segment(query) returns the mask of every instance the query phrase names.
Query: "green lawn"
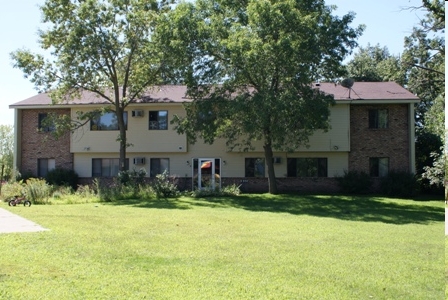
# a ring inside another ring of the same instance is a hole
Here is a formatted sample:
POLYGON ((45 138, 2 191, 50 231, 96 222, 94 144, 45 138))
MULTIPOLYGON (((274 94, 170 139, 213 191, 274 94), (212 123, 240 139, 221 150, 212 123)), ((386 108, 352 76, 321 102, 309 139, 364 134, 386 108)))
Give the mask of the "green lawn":
POLYGON ((193 199, 184 197, 174 200, 128 201, 116 203, 65 205, 36 205, 29 207, 8 207, 2 203, 2 207, 34 221, 51 230, 47 232, 0 234, 0 299, 420 299, 443 299, 445 294, 444 204, 440 201, 419 201, 364 197, 268 195, 244 195, 232 198, 193 199))

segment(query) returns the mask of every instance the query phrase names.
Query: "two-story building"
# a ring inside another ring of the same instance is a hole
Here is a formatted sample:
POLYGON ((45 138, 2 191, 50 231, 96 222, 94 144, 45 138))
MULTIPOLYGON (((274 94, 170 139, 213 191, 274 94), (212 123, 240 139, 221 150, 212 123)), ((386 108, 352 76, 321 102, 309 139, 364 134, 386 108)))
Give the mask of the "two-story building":
MULTIPOLYGON (((358 82, 350 89, 331 83, 314 84, 316 88, 333 95, 336 103, 331 109, 330 123, 332 128, 327 132, 317 131, 310 138, 308 147, 302 147, 293 152, 274 152, 274 164, 280 192, 295 191, 333 192, 338 190, 335 177, 344 175, 344 171, 363 171, 375 178, 385 176, 391 170, 415 172, 414 121, 414 105, 419 102, 418 98, 394 82, 358 82)), ((250 151, 229 150, 222 139, 211 145, 201 143, 189 144, 185 135, 179 135, 170 123, 172 116, 185 114, 183 103, 192 100, 186 98, 186 86, 161 86, 151 90, 146 96, 128 106, 126 112, 128 142, 133 145, 127 149, 127 164, 130 169, 145 169, 150 178, 166 170, 178 180, 181 189, 201 188, 207 185, 241 184, 241 188, 246 191, 267 191, 267 174, 262 145, 250 151)), ((48 95, 43 93, 11 105, 15 112, 15 166, 23 174, 43 177, 50 170, 56 167, 73 169, 84 183, 96 177, 114 177, 118 172, 119 151, 117 122, 113 113, 107 113, 57 140, 48 133, 53 128, 45 128, 42 121, 49 112, 70 115, 75 120, 78 111, 89 111, 105 105, 105 100, 85 91, 80 97, 69 102, 53 105, 48 95)))

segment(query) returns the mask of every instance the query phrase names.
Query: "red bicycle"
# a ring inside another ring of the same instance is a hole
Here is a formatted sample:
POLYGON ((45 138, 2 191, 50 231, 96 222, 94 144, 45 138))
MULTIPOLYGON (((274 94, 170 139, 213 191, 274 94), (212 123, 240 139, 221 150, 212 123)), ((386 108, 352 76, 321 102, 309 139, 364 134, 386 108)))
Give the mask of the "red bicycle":
POLYGON ((8 201, 8 205, 11 206, 15 206, 19 204, 23 204, 25 206, 31 206, 31 202, 24 197, 26 196, 21 197, 17 196, 15 196, 9 200, 8 201))

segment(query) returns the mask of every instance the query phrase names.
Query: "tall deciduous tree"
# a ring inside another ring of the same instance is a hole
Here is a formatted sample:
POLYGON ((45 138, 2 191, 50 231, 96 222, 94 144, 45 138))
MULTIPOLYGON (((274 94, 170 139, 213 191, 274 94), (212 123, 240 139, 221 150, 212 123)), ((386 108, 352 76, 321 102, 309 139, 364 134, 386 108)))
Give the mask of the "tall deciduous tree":
POLYGON ((11 54, 15 67, 20 68, 35 85, 38 90, 49 92, 54 103, 76 97, 83 90, 92 92, 107 101, 106 109, 115 113, 119 129, 120 169, 124 170, 127 144, 124 113, 126 106, 137 98, 150 86, 159 83, 160 74, 164 66, 160 59, 160 54, 153 46, 151 35, 156 25, 160 13, 170 9, 171 0, 106 0, 102 1, 92 0, 47 0, 41 8, 44 22, 48 25, 38 33, 40 45, 44 50, 50 51, 48 57, 25 50, 19 50, 11 54))
MULTIPOLYGON (((405 38, 405 50, 402 57, 403 64, 407 70, 407 86, 410 91, 418 95, 422 101, 418 106, 416 110, 417 138, 417 146, 423 144, 430 137, 438 136, 439 143, 444 144, 445 138, 444 118, 445 112, 445 19, 445 5, 444 1, 438 0, 422 0, 422 6, 411 9, 425 9, 426 15, 414 29, 411 35, 405 38)), ((422 175, 434 186, 443 187, 446 170, 447 160, 445 152, 442 147, 433 153, 423 152, 417 152, 418 156, 426 157, 433 162, 423 167, 424 171, 422 175)), ((433 142, 433 147, 437 144, 433 142)))
POLYGON ((380 45, 372 46, 369 44, 365 47, 359 47, 352 60, 350 60, 347 66, 348 75, 356 81, 365 81, 369 82, 382 81, 394 81, 402 85, 405 85, 405 71, 401 64, 401 58, 390 54, 388 49, 386 46, 382 47, 380 45))
POLYGON ((231 147, 238 146, 242 149, 252 149, 255 140, 261 142, 267 167, 270 193, 278 193, 272 159, 274 150, 293 150, 307 143, 308 138, 315 130, 328 130, 329 106, 334 102, 333 98, 312 88, 312 82, 321 78, 338 78, 344 73, 341 62, 356 44, 355 40, 362 32, 363 26, 354 29, 349 26, 355 14, 348 14, 340 18, 332 15, 333 7, 326 6, 323 0, 245 0, 241 1, 223 0, 198 0, 193 3, 182 3, 171 13, 167 15, 165 24, 159 27, 158 37, 165 47, 163 52, 170 55, 170 61, 175 67, 177 77, 187 84, 194 101, 186 106, 186 117, 177 117, 173 120, 179 133, 186 133, 192 143, 199 137, 210 144, 217 138, 224 138, 231 147))
MULTIPOLYGON (((429 115, 428 112, 435 102, 439 101, 444 103, 445 93, 445 6, 444 1, 438 0, 431 1, 423 1, 423 6, 419 8, 427 11, 426 15, 414 29, 411 35, 405 38, 405 50, 402 56, 403 65, 407 68, 407 84, 410 91, 418 95, 422 101, 417 110, 419 123, 423 127, 427 125, 426 120, 429 115)), ((443 110, 437 109, 429 114, 443 114, 443 110)), ((431 116, 433 120, 442 120, 443 118, 431 116)), ((439 108, 445 106, 438 104, 439 108)))

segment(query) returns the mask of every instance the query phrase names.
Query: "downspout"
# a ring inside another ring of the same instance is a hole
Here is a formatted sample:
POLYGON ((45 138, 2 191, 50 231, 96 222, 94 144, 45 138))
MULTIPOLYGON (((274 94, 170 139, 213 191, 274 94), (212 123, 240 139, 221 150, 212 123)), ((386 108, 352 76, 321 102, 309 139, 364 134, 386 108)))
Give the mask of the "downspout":
POLYGON ((415 122, 414 113, 415 115, 414 107, 414 103, 410 103, 409 106, 409 125, 410 123, 409 130, 409 158, 409 163, 410 163, 409 167, 410 173, 416 174, 416 168, 415 147, 415 122))
POLYGON ((347 172, 352 171, 350 168, 350 164, 351 148, 351 112, 352 104, 353 100, 350 100, 348 107, 348 142, 347 163, 347 172))

